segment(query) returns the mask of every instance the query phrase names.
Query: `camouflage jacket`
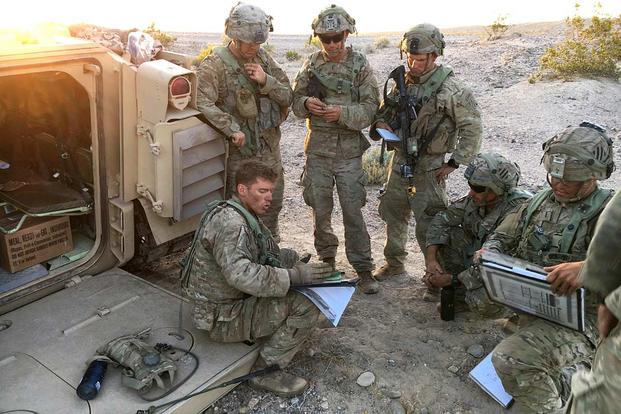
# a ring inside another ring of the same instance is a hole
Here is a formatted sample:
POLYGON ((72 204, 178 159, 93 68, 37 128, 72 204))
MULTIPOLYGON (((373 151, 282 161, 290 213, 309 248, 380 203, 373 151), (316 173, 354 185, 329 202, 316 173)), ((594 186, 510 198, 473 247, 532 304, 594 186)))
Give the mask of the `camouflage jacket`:
MULTIPOLYGON (((212 53, 203 60, 197 69, 198 87, 197 106, 211 124, 229 138, 235 132, 242 131, 246 134, 258 132, 264 144, 273 149, 279 147, 281 134, 278 126, 272 128, 256 131, 253 122, 242 117, 237 107, 237 94, 242 87, 238 77, 243 76, 236 73, 235 69, 228 66, 217 53, 212 53)), ((248 61, 237 60, 241 69, 245 63, 257 63, 261 65, 267 75, 266 84, 262 87, 256 86, 258 90, 257 98, 260 116, 269 116, 270 102, 277 104, 285 117, 293 96, 289 80, 286 74, 269 54, 260 48, 257 56, 248 61)), ((231 146, 231 151, 239 151, 236 147, 231 146)), ((284 116, 277 124, 284 122, 284 116)), ((251 138, 247 136, 247 141, 251 138)))
MULTIPOLYGON (((523 205, 505 218, 484 244, 483 248, 502 253, 509 254, 542 266, 549 266, 565 262, 584 260, 595 229, 599 214, 588 220, 581 220, 577 227, 572 224, 573 218, 582 216, 581 211, 587 211, 596 204, 596 200, 600 199, 604 200, 599 207, 601 211, 613 196, 611 191, 597 188, 590 196, 582 200, 569 203, 561 203, 557 201, 551 189, 543 190, 545 197, 540 205, 533 212, 529 220, 527 220, 528 206, 533 203, 542 195, 538 193, 530 202, 523 205), (563 234, 564 230, 575 232, 569 248, 562 248, 563 234)), ((592 292, 587 290, 585 301, 586 309, 586 329, 585 333, 595 345, 598 340, 598 333, 595 325, 597 310, 597 297, 592 292)))
POLYGON ((585 287, 604 297, 616 289, 616 295, 617 317, 621 312, 621 292, 619 288, 621 282, 621 193, 617 193, 600 216, 593 239, 589 247, 587 258, 582 270, 583 283, 585 287))
MULTIPOLYGON (((224 204, 215 208, 202 227, 197 230, 201 236, 192 260, 190 273, 183 291, 196 302, 216 304, 229 308, 241 308, 243 300, 251 296, 264 297, 284 297, 290 286, 289 271, 285 269, 259 264, 260 248, 255 235, 244 217, 233 207, 224 204)), ((259 221, 263 235, 267 237, 270 250, 278 250, 278 247, 271 237, 268 229, 259 221)))
POLYGON ((526 223, 528 207, 540 194, 536 195, 529 203, 523 205, 516 211, 505 218, 484 244, 483 248, 515 256, 542 266, 550 266, 564 262, 584 260, 592 237, 598 215, 589 220, 581 220, 576 228, 571 222, 574 217, 580 217, 582 211, 589 209, 598 197, 605 197, 602 208, 607 204, 611 197, 610 191, 597 188, 589 197, 575 202, 565 203, 558 202, 550 189, 544 190, 543 201, 526 223), (562 249, 563 232, 567 230, 574 232, 573 240, 568 248, 562 249))
POLYGON ((466 265, 470 265, 473 254, 482 247, 487 238, 507 215, 518 208, 530 198, 532 194, 519 189, 512 189, 491 211, 486 212, 485 208, 477 206, 471 197, 466 196, 453 203, 445 210, 435 215, 428 228, 426 242, 427 246, 434 245, 448 245, 452 227, 461 227, 465 235, 467 247, 464 257, 470 259, 466 265))
POLYGON ((305 153, 334 158, 348 159, 361 156, 370 145, 360 130, 369 126, 379 105, 379 92, 376 78, 365 56, 349 47, 347 56, 344 62, 330 62, 325 59, 322 51, 318 51, 307 57, 298 73, 294 82, 294 88, 293 112, 299 117, 307 119, 307 132, 305 144, 305 153), (305 106, 305 102, 312 94, 309 89, 313 70, 327 79, 333 80, 335 84, 352 85, 335 90, 325 87, 322 101, 328 105, 339 105, 342 111, 339 120, 334 123, 328 123, 321 118, 311 115, 305 106))
MULTIPOLYGON (((411 138, 415 139, 420 148, 423 139, 428 141, 426 148, 418 158, 416 166, 417 171, 423 172, 439 168, 443 164, 445 153, 452 153, 452 158, 459 164, 468 164, 479 151, 482 137, 482 121, 479 107, 471 91, 460 83, 451 72, 434 94, 425 102, 418 102, 416 108, 418 117, 410 126, 411 138), (427 136, 435 131, 433 138, 427 136)), ((375 116, 371 130, 371 137, 377 137, 374 126, 378 122, 393 124, 398 118, 397 107, 389 103, 398 99, 398 89, 394 86, 388 94, 389 100, 384 100, 375 116)), ((437 70, 450 71, 450 68, 440 66, 433 71, 423 76, 416 82, 409 76, 405 77, 409 96, 420 96, 427 82, 433 82, 432 77, 437 70)), ((401 159, 401 148, 396 146, 396 158, 401 159)))

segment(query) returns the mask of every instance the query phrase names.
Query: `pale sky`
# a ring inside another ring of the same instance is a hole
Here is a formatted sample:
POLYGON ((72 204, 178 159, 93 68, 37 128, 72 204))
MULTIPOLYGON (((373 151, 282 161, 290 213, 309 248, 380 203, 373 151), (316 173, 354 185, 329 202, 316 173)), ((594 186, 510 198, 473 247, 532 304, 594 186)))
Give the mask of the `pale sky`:
MULTIPOLYGON (((98 0, 3 0, 3 10, 0 14, 0 28, 23 26, 42 21, 52 21, 66 24, 84 22, 120 29, 145 28, 153 21, 159 29, 166 31, 178 31, 223 32, 225 19, 230 9, 238 0, 209 1, 205 0, 98 0), (5 7, 9 1, 11 6, 5 7)), ((358 32, 400 32, 417 23, 428 22, 443 28, 474 25, 489 25, 500 15, 507 16, 507 24, 560 20, 574 14, 576 0, 437 0, 425 1, 387 0, 374 1, 356 0, 340 0, 337 4, 345 8, 356 20, 358 32)), ((254 0, 246 2, 259 6, 274 17, 274 34, 309 34, 312 20, 322 8, 328 6, 330 2, 317 2, 294 0, 254 0)), ((603 12, 617 16, 621 13, 621 1, 601 0, 603 12)), ((595 0, 579 0, 581 16, 593 16, 595 0)))

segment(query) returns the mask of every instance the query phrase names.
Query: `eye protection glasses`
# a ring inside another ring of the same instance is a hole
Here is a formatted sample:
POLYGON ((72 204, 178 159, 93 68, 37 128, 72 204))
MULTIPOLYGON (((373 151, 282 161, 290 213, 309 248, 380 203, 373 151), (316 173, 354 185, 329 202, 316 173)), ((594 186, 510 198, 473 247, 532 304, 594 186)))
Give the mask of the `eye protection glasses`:
POLYGON ((338 43, 342 41, 344 37, 345 33, 346 32, 341 32, 341 33, 334 35, 318 35, 318 36, 320 40, 323 44, 338 43))
POLYGON ((487 187, 478 185, 474 185, 470 183, 469 182, 469 186, 472 191, 478 194, 485 192, 487 189, 487 187))

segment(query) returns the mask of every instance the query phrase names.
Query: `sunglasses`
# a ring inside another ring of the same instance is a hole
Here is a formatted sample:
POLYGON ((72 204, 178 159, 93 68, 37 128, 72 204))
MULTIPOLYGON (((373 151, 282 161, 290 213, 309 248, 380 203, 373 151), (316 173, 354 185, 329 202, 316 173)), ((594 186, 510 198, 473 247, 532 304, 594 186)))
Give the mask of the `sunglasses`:
POLYGON ((482 193, 486 191, 487 189, 487 187, 478 185, 474 185, 470 183, 469 182, 469 186, 472 191, 476 193, 482 193))
POLYGON ((323 44, 338 43, 342 41, 345 35, 345 31, 335 35, 330 36, 324 35, 318 35, 318 36, 320 40, 323 44))

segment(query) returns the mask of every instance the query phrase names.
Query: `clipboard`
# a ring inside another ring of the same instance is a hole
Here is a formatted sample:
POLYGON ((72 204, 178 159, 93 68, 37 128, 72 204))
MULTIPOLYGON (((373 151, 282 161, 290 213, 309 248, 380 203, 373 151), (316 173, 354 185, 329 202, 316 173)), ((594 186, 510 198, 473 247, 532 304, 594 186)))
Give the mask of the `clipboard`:
POLYGON ((482 254, 480 269, 483 282, 488 294, 493 301, 581 332, 585 331, 585 306, 584 302, 585 292, 584 288, 580 288, 570 296, 558 296, 551 291, 550 286, 546 279, 547 273, 539 266, 523 260, 502 254, 487 251, 482 254))

